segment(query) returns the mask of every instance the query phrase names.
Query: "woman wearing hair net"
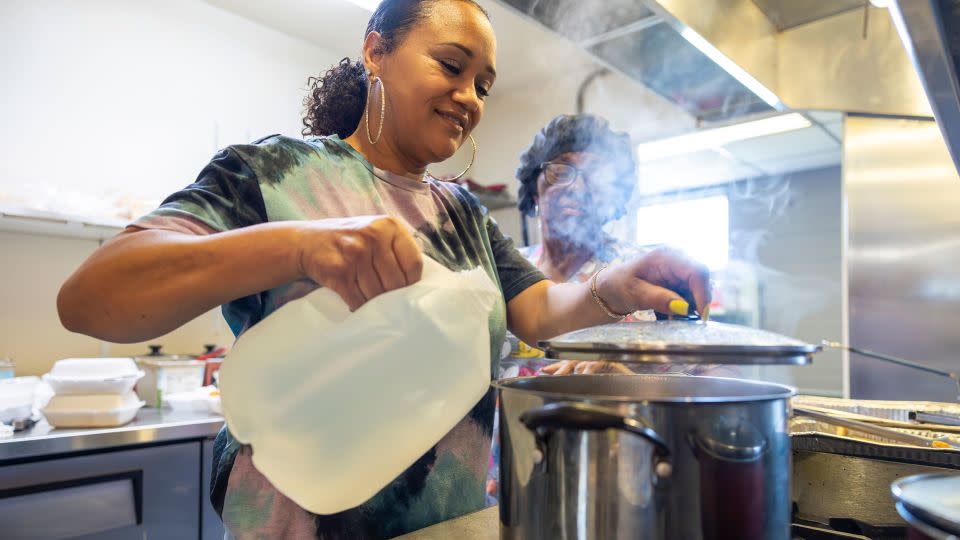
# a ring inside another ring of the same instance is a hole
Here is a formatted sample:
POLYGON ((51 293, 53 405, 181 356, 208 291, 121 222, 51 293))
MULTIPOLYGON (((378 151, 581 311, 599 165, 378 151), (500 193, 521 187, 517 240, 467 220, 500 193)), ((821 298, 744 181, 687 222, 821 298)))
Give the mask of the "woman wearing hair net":
MULTIPOLYGON (((557 116, 537 133, 532 144, 521 154, 516 176, 520 183, 518 207, 523 215, 537 219, 542 243, 521 249, 522 253, 554 282, 585 282, 603 267, 628 260, 640 254, 639 247, 617 240, 603 229, 607 224, 623 217, 638 181, 630 137, 625 133, 613 131, 605 119, 589 114, 557 116)), ((518 374, 546 373, 556 375, 607 372, 632 373, 627 367, 616 363, 563 361, 550 364, 538 358, 539 352, 521 343, 516 355, 526 360, 519 362, 518 374)), ((650 366, 647 372, 688 372, 687 366, 650 366)), ((655 320, 654 312, 635 312, 627 320, 655 320)))

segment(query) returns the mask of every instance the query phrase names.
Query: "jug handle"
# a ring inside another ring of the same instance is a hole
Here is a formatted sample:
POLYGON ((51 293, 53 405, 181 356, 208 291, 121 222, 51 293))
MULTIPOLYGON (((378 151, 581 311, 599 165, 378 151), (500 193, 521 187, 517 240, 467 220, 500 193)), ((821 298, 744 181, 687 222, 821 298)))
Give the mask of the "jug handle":
POLYGON ((668 445, 653 429, 640 419, 625 416, 616 409, 596 404, 559 402, 544 405, 540 407, 528 410, 521 414, 520 420, 527 428, 536 433, 550 429, 595 430, 616 429, 640 436, 653 444, 659 457, 667 457, 671 454, 668 445))

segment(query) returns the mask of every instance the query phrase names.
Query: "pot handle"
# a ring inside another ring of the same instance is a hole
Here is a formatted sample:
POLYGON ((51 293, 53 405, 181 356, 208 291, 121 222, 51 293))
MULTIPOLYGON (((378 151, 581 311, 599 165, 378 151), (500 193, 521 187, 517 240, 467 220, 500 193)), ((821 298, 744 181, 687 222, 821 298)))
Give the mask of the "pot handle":
POLYGON ((657 454, 663 457, 671 455, 669 448, 663 439, 650 427, 639 419, 624 416, 616 409, 599 405, 584 403, 560 403, 547 404, 540 407, 528 410, 521 414, 520 421, 530 430, 536 432, 549 429, 597 430, 617 429, 640 436, 654 445, 657 454))

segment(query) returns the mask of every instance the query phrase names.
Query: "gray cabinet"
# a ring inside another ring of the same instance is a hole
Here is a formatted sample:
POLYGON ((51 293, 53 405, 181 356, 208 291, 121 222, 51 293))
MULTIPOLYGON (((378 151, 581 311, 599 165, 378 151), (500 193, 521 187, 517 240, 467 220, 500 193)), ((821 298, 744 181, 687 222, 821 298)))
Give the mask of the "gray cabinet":
POLYGON ((202 471, 202 478, 200 487, 201 507, 201 536, 202 540, 221 540, 224 536, 224 528, 221 519, 214 509, 210 501, 209 490, 212 472, 213 446, 213 440, 206 440, 202 442, 202 459, 201 463, 202 471))
POLYGON ((76 537, 103 540, 197 538, 201 517, 200 493, 202 448, 199 441, 49 459, 0 466, 0 527, 3 539, 76 537))

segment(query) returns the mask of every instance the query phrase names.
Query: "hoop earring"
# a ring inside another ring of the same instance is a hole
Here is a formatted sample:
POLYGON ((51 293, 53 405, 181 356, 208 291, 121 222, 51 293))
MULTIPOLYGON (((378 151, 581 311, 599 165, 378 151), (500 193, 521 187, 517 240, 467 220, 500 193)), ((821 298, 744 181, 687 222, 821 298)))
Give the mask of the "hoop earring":
MULTIPOLYGON (((469 163, 465 169, 457 175, 451 178, 447 179, 447 181, 455 181, 459 179, 465 175, 471 168, 474 163, 477 154, 478 146, 471 133, 468 137, 472 145, 472 154, 471 159, 469 163)), ((440 180, 428 170, 426 170, 425 173, 435 179, 440 180)))
POLYGON ((371 145, 377 144, 381 138, 385 113, 385 87, 382 79, 377 76, 373 76, 370 82, 368 93, 367 101, 364 112, 364 118, 366 130, 366 135, 368 140, 371 145), (369 109, 370 103, 373 93, 373 84, 379 83, 381 91, 380 121, 377 134, 375 140, 371 138, 369 122, 369 109))

